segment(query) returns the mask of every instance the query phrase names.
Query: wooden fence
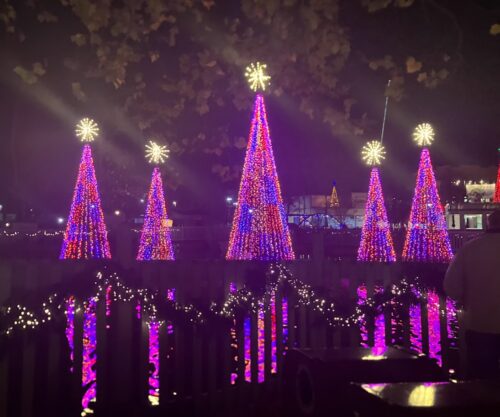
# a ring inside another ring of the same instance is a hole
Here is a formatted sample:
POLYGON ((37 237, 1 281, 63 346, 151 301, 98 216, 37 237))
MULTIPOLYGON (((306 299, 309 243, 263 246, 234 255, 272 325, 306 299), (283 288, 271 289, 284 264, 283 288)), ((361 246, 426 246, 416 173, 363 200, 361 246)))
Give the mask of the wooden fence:
MULTIPOLYGON (((121 412, 143 416, 147 414, 190 415, 231 414, 258 401, 262 389, 273 390, 279 377, 285 350, 294 347, 376 346, 380 347, 397 344, 437 358, 445 369, 457 369, 458 327, 456 312, 450 301, 434 292, 425 293, 418 305, 405 305, 402 309, 388 304, 382 312, 365 317, 359 324, 348 327, 330 327, 321 313, 300 302, 296 293, 278 291, 272 298, 272 306, 261 311, 241 312, 232 320, 214 320, 194 325, 174 317, 151 330, 148 317, 131 303, 116 300, 109 306, 103 298, 86 310, 81 300, 76 300, 70 332, 65 316, 34 331, 18 331, 7 341, 2 339, 0 355, 0 417, 8 416, 83 415, 93 413, 100 415, 115 415, 121 412), (95 396, 92 391, 93 381, 96 387, 95 396)), ((127 272, 136 276, 136 285, 155 288, 167 297, 169 289, 175 288, 175 297, 179 303, 196 301, 208 305, 209 300, 224 300, 233 284, 240 289, 254 263, 207 263, 145 265, 127 272)), ((363 265, 352 263, 298 261, 289 264, 290 272, 319 291, 344 300, 344 304, 354 305, 373 295, 382 287, 401 278, 401 265, 363 265)), ((45 286, 78 278, 78 264, 61 265, 37 267, 30 264, 3 265, 3 277, 10 276, 11 298, 24 293, 39 299, 45 286), (56 276, 40 278, 50 271, 56 276)))

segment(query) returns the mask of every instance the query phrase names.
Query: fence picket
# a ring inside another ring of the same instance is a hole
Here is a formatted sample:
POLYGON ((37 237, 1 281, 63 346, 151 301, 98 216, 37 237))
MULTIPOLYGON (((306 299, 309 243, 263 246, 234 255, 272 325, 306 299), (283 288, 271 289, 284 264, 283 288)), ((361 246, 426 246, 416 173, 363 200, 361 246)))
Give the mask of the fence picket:
MULTIPOLYGON (((284 293, 281 287, 274 296, 272 308, 246 313, 239 311, 234 322, 218 323, 209 329, 177 320, 174 324, 167 320, 159 329, 160 368, 159 372, 160 406, 163 410, 174 401, 192 399, 194 413, 216 413, 221 405, 227 411, 257 398, 262 392, 258 382, 276 380, 272 375, 277 368, 279 379, 284 351, 294 347, 319 349, 333 347, 359 346, 360 332, 357 324, 348 328, 327 326, 324 316, 308 306, 297 303, 297 295, 284 293), (249 326, 245 327, 245 314, 249 314, 249 326), (232 378, 237 382, 238 388, 231 385, 232 378), (246 366, 245 359, 251 362, 246 366)), ((141 410, 148 409, 149 368, 147 316, 142 312, 140 321, 136 319, 135 305, 117 301, 113 302, 111 317, 106 317, 106 300, 100 299, 96 305, 97 327, 97 413, 113 410, 115 405, 131 404, 141 410)), ((66 351, 60 348, 67 338, 51 332, 30 340, 28 332, 14 340, 7 353, 0 358, 0 417, 11 415, 31 417, 46 404, 55 404, 65 390, 56 383, 63 377, 63 367, 67 363, 60 358, 66 351), (10 398, 16 389, 29 400, 29 404, 15 404, 10 398), (40 388, 42 379, 48 383, 40 388)), ((322 263, 323 276, 315 278, 320 285, 331 285, 330 292, 345 292, 345 299, 356 304, 357 288, 361 281, 366 282, 366 298, 372 298, 379 290, 382 281, 387 282, 390 269, 384 265, 373 267, 368 265, 346 264, 342 266, 322 263), (356 274, 356 279, 346 280, 352 274, 356 274)), ((378 342, 390 345, 395 341, 408 348, 412 344, 409 305, 400 310, 388 304, 383 308, 383 321, 378 313, 366 315, 368 345, 372 346, 378 342)), ((81 412, 84 311, 82 304, 77 302, 74 315, 73 370, 68 385, 71 401, 81 412)), ((425 293, 419 303, 422 346, 423 354, 435 353, 437 317, 434 304, 436 296, 425 293)), ((443 367, 447 370, 450 365, 450 349, 445 296, 439 296, 439 329, 443 367)), ((217 265, 208 270, 209 278, 194 293, 218 299, 224 288, 212 280, 223 273, 217 265)), ((168 284, 178 283, 177 292, 179 302, 190 299, 193 279, 186 283, 180 277, 181 268, 177 268, 173 277, 168 276, 168 284)), ((149 267, 149 284, 167 286, 167 281, 162 281, 162 266, 149 267)), ((304 278, 307 274, 306 261, 293 266, 304 278)), ((202 265, 197 265, 196 279, 204 279, 202 265)), ((236 278, 240 276, 243 270, 233 266, 236 278)))

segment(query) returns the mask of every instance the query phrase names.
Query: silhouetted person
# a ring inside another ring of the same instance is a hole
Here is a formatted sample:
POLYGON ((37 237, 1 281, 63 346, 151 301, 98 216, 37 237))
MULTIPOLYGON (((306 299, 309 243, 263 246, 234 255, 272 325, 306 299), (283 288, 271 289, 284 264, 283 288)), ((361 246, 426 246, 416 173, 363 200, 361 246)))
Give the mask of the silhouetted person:
POLYGON ((489 217, 487 231, 480 237, 469 242, 463 246, 455 256, 447 271, 444 282, 446 294, 464 304, 465 316, 467 355, 467 377, 472 378, 495 378, 500 377, 500 369, 499 365, 500 357, 500 210, 496 210, 489 217))

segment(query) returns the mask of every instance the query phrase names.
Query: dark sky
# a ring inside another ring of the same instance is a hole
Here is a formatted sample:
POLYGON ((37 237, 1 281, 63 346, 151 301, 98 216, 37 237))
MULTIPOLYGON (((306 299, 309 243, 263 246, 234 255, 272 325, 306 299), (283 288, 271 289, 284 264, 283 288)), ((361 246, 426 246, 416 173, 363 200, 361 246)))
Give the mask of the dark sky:
MULTIPOLYGON (((495 37, 489 34, 490 25, 500 20, 499 8, 495 2, 467 1, 443 1, 453 12, 458 26, 445 16, 441 16, 425 25, 409 13, 403 15, 397 10, 380 12, 361 22, 355 8, 346 7, 342 16, 345 24, 357 28, 350 31, 354 51, 357 45, 373 48, 373 55, 377 56, 378 51, 397 49, 400 31, 413 31, 415 38, 442 39, 443 33, 453 41, 459 35, 463 38, 459 49, 464 61, 439 88, 431 90, 409 84, 404 99, 399 102, 390 101, 385 140, 388 156, 383 168, 383 180, 386 196, 401 195, 408 198, 413 188, 419 153, 411 140, 412 127, 423 120, 433 124, 437 133, 437 139, 431 150, 434 166, 480 165, 492 167, 490 180, 494 179, 500 135, 500 34, 495 37)), ((81 147, 74 137, 72 126, 31 99, 10 82, 12 75, 2 74, 0 88, 0 140, 2 145, 0 159, 0 202, 11 211, 19 209, 19 202, 23 201, 22 208, 33 207, 39 212, 55 216, 67 214, 74 184, 81 147), (14 154, 18 160, 17 169, 12 162, 14 154), (14 187, 14 177, 19 180, 14 187)), ((336 136, 319 120, 311 120, 300 111, 296 102, 288 98, 286 93, 279 98, 270 95, 266 100, 275 157, 284 195, 330 193, 332 181, 336 180, 342 197, 353 191, 366 191, 369 170, 361 164, 359 154, 362 141, 376 137, 379 127, 373 133, 373 137, 359 138, 358 142, 336 136)), ((183 186, 175 190, 167 190, 169 201, 178 200, 180 206, 195 208, 220 218, 224 213, 224 196, 237 190, 237 182, 223 184, 210 173, 210 161, 201 162, 194 155, 171 160, 182 177, 183 186)), ((125 174, 139 180, 147 191, 151 169, 142 161, 142 142, 120 146, 120 134, 104 129, 103 135, 94 146, 97 173, 105 208, 112 209, 106 199, 107 189, 120 185, 107 181, 103 160, 112 157, 126 159, 131 167, 125 174)), ((381 122, 384 101, 383 92, 388 77, 360 65, 349 68, 354 94, 360 106, 370 117, 381 122)), ((241 113, 231 128, 247 138, 251 114, 241 113)), ((137 200, 142 196, 133 191, 129 198, 137 200)), ((243 152, 233 162, 243 164, 243 152)), ((63 109, 67 105, 63 100, 55 104, 63 109)), ((415 56, 422 55, 422 51, 415 51, 415 56)))

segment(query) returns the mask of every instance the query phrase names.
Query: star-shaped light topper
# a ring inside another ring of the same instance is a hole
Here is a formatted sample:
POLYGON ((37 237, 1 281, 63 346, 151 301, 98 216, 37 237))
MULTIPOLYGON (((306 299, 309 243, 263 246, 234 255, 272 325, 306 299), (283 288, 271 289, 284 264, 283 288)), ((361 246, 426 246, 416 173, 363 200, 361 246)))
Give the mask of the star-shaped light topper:
POLYGON ((271 77, 265 73, 267 66, 268 65, 258 62, 252 63, 246 67, 245 74, 250 87, 255 92, 259 90, 265 91, 266 87, 270 84, 271 77))
POLYGON ((431 124, 427 123, 422 123, 417 125, 413 133, 413 140, 420 146, 426 146, 431 145, 434 140, 435 133, 433 128, 431 124))
POLYGON ((146 144, 146 157, 149 163, 156 164, 164 163, 169 156, 170 150, 164 145, 160 145, 155 142, 150 140, 148 144, 146 144))
POLYGON ((385 157, 386 152, 384 147, 379 140, 374 140, 368 142, 362 149, 362 158, 367 164, 371 166, 375 166, 380 165, 382 161, 385 157))
POLYGON ((99 128, 96 122, 89 118, 83 118, 77 123, 75 130, 76 135, 80 140, 82 142, 91 142, 95 140, 95 138, 99 133, 99 128))

